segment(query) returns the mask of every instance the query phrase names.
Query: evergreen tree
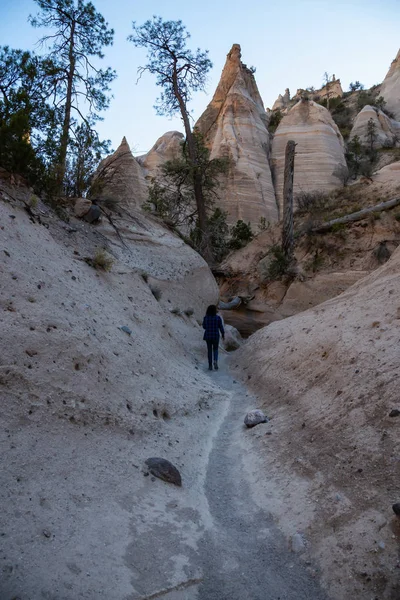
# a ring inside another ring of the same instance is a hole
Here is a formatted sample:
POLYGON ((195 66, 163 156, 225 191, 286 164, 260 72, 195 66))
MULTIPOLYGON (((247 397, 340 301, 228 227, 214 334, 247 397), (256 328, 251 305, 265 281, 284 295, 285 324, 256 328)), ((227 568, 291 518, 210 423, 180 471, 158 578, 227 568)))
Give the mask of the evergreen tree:
POLYGON ((86 3, 82 0, 35 0, 41 10, 36 17, 29 16, 32 26, 51 28, 52 33, 42 38, 41 42, 51 44, 48 59, 52 61, 55 68, 53 80, 53 106, 58 108, 61 115, 61 124, 58 142, 57 163, 57 188, 61 192, 66 170, 68 148, 71 143, 71 132, 83 121, 91 131, 95 122, 100 118, 98 113, 107 108, 109 104, 109 86, 117 74, 110 68, 103 70, 96 67, 91 58, 103 58, 103 47, 112 44, 114 31, 108 27, 103 16, 97 12, 91 2, 86 3), (82 108, 86 104, 88 108, 88 114, 83 114, 82 108))
POLYGON ((140 26, 133 23, 133 33, 128 39, 133 42, 136 47, 146 48, 148 61, 146 65, 138 70, 142 73, 147 71, 156 76, 156 82, 162 89, 156 108, 158 114, 171 116, 180 113, 185 129, 188 156, 190 161, 193 176, 192 181, 197 210, 202 251, 203 256, 210 262, 212 257, 207 222, 207 214, 202 182, 201 168, 199 162, 195 137, 190 124, 188 104, 194 91, 204 90, 207 75, 213 64, 208 57, 208 51, 202 51, 198 49, 194 52, 187 47, 187 40, 191 37, 181 21, 164 21, 159 17, 154 17, 140 26))

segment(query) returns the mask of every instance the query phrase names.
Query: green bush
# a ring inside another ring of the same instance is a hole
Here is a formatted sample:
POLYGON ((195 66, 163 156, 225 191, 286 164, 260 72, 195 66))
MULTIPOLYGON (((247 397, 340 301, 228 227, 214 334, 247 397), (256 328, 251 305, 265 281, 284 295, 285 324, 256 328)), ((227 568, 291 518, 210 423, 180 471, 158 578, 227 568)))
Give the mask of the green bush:
POLYGON ((270 249, 268 253, 273 258, 268 268, 268 278, 272 280, 280 279, 287 274, 290 263, 290 261, 285 255, 280 245, 273 245, 270 249))
POLYGON ((230 248, 235 249, 239 249, 245 246, 249 242, 253 239, 254 235, 251 229, 250 223, 246 223, 242 220, 238 220, 235 226, 231 227, 231 238, 229 242, 230 248))

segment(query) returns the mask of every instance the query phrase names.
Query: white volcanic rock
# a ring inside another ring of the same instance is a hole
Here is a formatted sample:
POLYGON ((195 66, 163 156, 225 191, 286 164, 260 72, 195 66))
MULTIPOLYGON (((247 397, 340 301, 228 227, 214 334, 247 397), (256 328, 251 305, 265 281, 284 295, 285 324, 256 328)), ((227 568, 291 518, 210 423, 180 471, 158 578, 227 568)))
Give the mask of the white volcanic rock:
POLYGON ((102 160, 94 175, 92 187, 92 194, 95 199, 115 199, 125 206, 130 207, 134 206, 139 207, 147 200, 147 186, 142 168, 138 162, 133 156, 129 146, 125 137, 124 137, 118 149, 111 155, 102 160))
POLYGON ((278 213, 269 162, 270 154, 270 138, 268 130, 268 118, 252 72, 241 61, 240 45, 234 44, 229 54, 218 86, 211 102, 196 124, 197 128, 204 137, 206 145, 211 149, 211 158, 226 157, 230 159, 230 166, 227 174, 221 177, 221 185, 219 191, 219 206, 228 212, 230 223, 242 219, 256 226, 262 216, 270 221, 277 221, 278 213))
POLYGON ((335 79, 335 76, 333 76, 333 80, 328 82, 325 86, 316 92, 320 99, 328 98, 329 97, 330 99, 343 96, 343 91, 341 85, 340 79, 335 79))
POLYGON ((182 143, 184 139, 184 135, 180 132, 176 131, 171 131, 166 133, 158 139, 150 151, 146 154, 136 158, 139 163, 144 169, 146 178, 151 178, 155 176, 159 167, 165 162, 179 157, 181 154, 182 143))
POLYGON ((380 110, 368 105, 360 111, 355 120, 350 135, 350 140, 357 136, 364 145, 369 145, 370 141, 368 134, 368 123, 371 119, 375 126, 374 132, 376 136, 374 143, 374 147, 391 147, 396 145, 400 145, 400 123, 390 118, 380 110))
POLYGON ((280 93, 277 99, 274 103, 272 109, 273 111, 279 109, 285 109, 288 105, 290 101, 290 92, 288 88, 286 88, 285 93, 283 96, 280 93))
POLYGON ((341 165, 345 168, 344 145, 343 139, 337 126, 333 120, 328 110, 313 101, 300 100, 281 121, 275 133, 272 145, 272 162, 274 173, 277 198, 282 211, 282 204, 285 152, 286 145, 289 140, 294 140, 296 144, 296 150, 294 174, 294 193, 314 191, 328 192, 342 185, 341 180, 332 173, 341 165))
POLYGON ((389 70, 382 84, 380 93, 386 101, 386 108, 395 115, 396 119, 400 120, 400 49, 396 57, 392 62, 389 70))

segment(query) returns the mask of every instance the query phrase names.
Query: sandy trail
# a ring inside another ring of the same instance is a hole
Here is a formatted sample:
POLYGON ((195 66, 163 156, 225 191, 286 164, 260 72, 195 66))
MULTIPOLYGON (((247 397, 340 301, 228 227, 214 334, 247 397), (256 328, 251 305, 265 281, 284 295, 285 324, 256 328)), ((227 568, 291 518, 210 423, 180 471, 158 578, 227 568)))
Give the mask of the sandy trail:
POLYGON ((264 512, 254 503, 246 475, 243 460, 243 438, 247 431, 242 422, 247 408, 254 408, 254 401, 243 386, 233 379, 227 370, 226 361, 222 360, 222 368, 210 375, 218 385, 232 393, 229 410, 215 438, 209 459, 205 484, 205 490, 213 525, 205 534, 200 544, 203 578, 197 597, 201 600, 243 600, 247 598, 254 600, 298 600, 310 598, 321 600, 327 597, 295 554, 289 550, 286 539, 276 526, 268 512, 268 506, 264 512))

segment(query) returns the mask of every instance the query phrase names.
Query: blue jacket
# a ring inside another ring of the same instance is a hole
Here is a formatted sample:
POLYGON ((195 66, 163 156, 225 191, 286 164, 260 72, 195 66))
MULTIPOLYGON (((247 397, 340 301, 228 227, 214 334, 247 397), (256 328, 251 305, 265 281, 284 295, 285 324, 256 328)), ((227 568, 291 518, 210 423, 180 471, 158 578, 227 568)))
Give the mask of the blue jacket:
POLYGON ((203 339, 207 341, 214 340, 219 340, 219 332, 221 332, 223 338, 225 334, 221 318, 218 314, 214 316, 205 316, 203 320, 203 327, 205 331, 203 339))

